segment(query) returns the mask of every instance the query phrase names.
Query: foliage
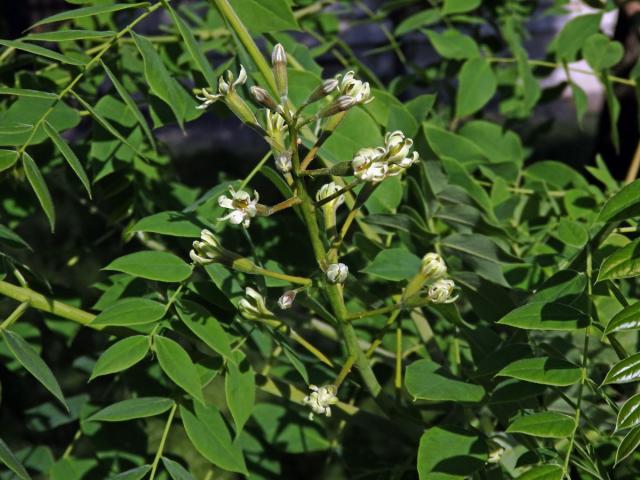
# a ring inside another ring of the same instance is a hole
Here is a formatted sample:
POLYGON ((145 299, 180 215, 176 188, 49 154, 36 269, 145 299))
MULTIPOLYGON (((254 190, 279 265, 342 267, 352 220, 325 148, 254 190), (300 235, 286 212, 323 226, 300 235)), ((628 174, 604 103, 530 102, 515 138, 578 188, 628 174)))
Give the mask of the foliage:
MULTIPOLYGON (((545 140, 532 118, 538 106, 553 99, 563 88, 541 89, 540 79, 557 67, 565 70, 580 121, 586 110, 586 95, 572 79, 572 61, 584 58, 605 87, 612 125, 621 111, 612 86, 634 87, 635 80, 610 75, 624 49, 599 31, 600 18, 609 5, 569 21, 548 48, 546 59, 531 59, 523 46, 537 2, 461 0, 384 2, 377 12, 358 1, 215 0, 205 3, 69 1, 74 8, 40 21, 19 40, 0 40, 0 291, 5 319, 1 324, 0 478, 98 479, 295 478, 546 479, 632 479, 640 469, 640 416, 637 283, 640 267, 639 239, 634 239, 640 207, 640 180, 623 185, 613 179, 601 159, 583 173, 556 159, 528 163, 534 148, 545 140), (180 164, 164 133, 182 128, 191 138, 195 121, 234 115, 231 154, 249 134, 264 142, 265 156, 245 170, 211 157, 197 186, 183 179, 190 166, 180 164), (380 80, 342 38, 339 23, 380 28, 404 73, 380 80), (413 63, 404 52, 414 41, 429 45, 438 57, 426 67, 413 63), (330 55, 346 69, 333 81, 320 65, 330 55), (409 11, 392 32, 384 18, 409 11), (150 34, 142 27, 161 20, 163 31, 150 34)), ((560 15, 562 1, 543 15, 560 15)))

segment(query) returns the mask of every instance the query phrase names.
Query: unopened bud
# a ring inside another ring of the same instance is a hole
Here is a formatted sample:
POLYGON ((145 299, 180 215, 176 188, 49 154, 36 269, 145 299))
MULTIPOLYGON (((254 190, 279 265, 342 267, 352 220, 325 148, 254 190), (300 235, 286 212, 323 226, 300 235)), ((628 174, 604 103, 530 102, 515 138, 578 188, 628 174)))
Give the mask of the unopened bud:
POLYGON ((329 282, 335 284, 339 284, 344 283, 348 276, 349 271, 348 266, 342 263, 336 263, 328 266, 326 273, 326 277, 329 282))
POLYGON ((289 150, 284 152, 275 154, 275 164, 277 169, 282 173, 286 173, 290 172, 292 168, 291 153, 289 150))
POLYGON ((251 287, 247 287, 245 291, 246 297, 241 299, 238 303, 238 308, 241 315, 245 318, 252 320, 268 317, 273 317, 273 314, 266 306, 264 297, 251 287))
POLYGON ((275 46, 272 52, 272 69, 276 85, 277 92, 283 103, 286 101, 288 93, 287 62, 286 52, 282 44, 278 43, 275 46))
POLYGON ((341 96, 328 106, 319 112, 318 115, 320 117, 326 117, 331 116, 344 111, 348 110, 354 106, 357 102, 353 97, 347 96, 341 96))
POLYGON ((325 97, 330 94, 338 88, 339 82, 337 79, 333 78, 323 81, 322 85, 321 85, 312 92, 306 102, 308 104, 312 103, 320 99, 325 97))
POLYGON ((439 279, 434 284, 429 287, 427 295, 428 299, 433 303, 440 304, 453 303, 458 297, 459 295, 453 296, 455 285, 454 281, 449 279, 439 279))
POLYGON ((296 296, 296 291, 290 290, 282 294, 278 300, 278 304, 281 309, 286 310, 292 307, 296 296))
POLYGON ((421 263, 421 272, 425 279, 426 280, 437 280, 443 278, 447 272, 447 266, 443 259, 439 254, 431 252, 423 256, 421 263))
POLYGON ((279 108, 275 101, 271 96, 266 89, 258 86, 253 86, 250 88, 250 92, 254 100, 259 104, 271 110, 275 111, 279 108))

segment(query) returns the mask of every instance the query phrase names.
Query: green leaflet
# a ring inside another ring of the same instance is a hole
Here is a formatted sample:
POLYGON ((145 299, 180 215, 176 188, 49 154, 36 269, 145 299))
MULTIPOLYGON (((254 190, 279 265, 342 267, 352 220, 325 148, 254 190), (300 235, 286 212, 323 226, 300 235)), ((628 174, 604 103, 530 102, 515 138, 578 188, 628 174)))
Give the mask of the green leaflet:
POLYGON ((485 393, 482 386, 462 381, 449 375, 437 364, 428 360, 419 360, 412 363, 406 368, 405 377, 405 383, 408 393, 413 396, 415 400, 445 401, 466 402, 480 402, 483 398, 485 393))
POLYGON ((498 323, 518 328, 532 330, 573 331, 589 326, 589 319, 587 315, 573 307, 557 302, 532 302, 524 305, 513 310, 503 317, 498 323))
POLYGON ((235 363, 229 363, 227 366, 227 373, 225 376, 225 390, 227 405, 231 413, 236 429, 236 434, 239 435, 244 425, 251 416, 255 401, 255 374, 250 364, 246 360, 235 363))
POLYGON ((628 278, 640 275, 640 239, 636 239, 627 245, 617 250, 603 261, 598 276, 598 281, 609 280, 624 278, 628 278))
POLYGON ((91 184, 83 167, 75 153, 73 151, 50 123, 45 121, 44 128, 46 132, 70 166, 82 183, 91 199, 92 196, 91 189, 91 184))
POLYGON ((122 371, 127 369, 139 362, 145 357, 149 349, 149 341, 148 337, 140 335, 136 335, 122 339, 116 342, 101 354, 95 365, 89 381, 97 377, 122 371))
POLYGON ((31 477, 20 462, 2 439, 0 437, 0 461, 5 465, 12 471, 22 480, 31 480, 31 477))
POLYGON ((633 355, 618 362, 609 370, 603 382, 603 385, 614 383, 627 383, 640 380, 640 352, 633 355))
POLYGON ((145 298, 125 298, 118 301, 96 316, 92 323, 95 326, 127 326, 138 325, 156 322, 164 316, 166 307, 162 304, 145 298))
POLYGON ((26 177, 35 193, 41 206, 47 217, 51 228, 51 232, 53 232, 55 227, 55 211, 52 198, 44 178, 35 162, 27 152, 22 153, 22 161, 26 177))
POLYGON ((518 418, 511 423, 506 431, 512 433, 521 433, 538 437, 549 438, 565 438, 570 436, 573 432, 575 428, 575 423, 574 418, 567 415, 555 412, 543 412, 526 415, 518 418))
POLYGON ((605 329, 605 334, 615 333, 621 331, 628 331, 640 329, 640 302, 635 303, 635 304, 628 306, 611 318, 605 329))
POLYGON ((143 278, 165 282, 179 282, 188 278, 191 274, 191 268, 185 262, 175 255, 167 252, 151 251, 142 251, 119 257, 103 269, 117 271, 143 278))
POLYGON ((87 420, 88 421, 116 422, 159 415, 170 409, 175 402, 169 398, 155 397, 141 397, 121 401, 104 408, 90 416, 87 420))
POLYGON ((185 391, 195 399, 204 404, 204 399, 198 371, 192 361, 187 352, 176 342, 166 337, 154 336, 155 349, 160 367, 174 383, 185 391))
POLYGON ((539 357, 535 358, 528 358, 517 360, 513 362, 501 370, 496 376, 505 376, 539 384, 557 386, 567 386, 572 385, 580 381, 582 375, 580 368, 564 360, 546 357, 539 357))

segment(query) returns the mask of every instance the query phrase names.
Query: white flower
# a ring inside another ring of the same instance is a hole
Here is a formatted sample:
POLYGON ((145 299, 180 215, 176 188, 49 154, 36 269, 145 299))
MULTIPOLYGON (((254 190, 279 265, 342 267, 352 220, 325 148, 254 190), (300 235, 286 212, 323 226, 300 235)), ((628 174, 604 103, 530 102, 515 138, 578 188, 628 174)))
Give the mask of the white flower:
POLYGON ((292 152, 287 151, 280 153, 275 153, 275 164, 277 169, 282 173, 287 173, 291 171, 292 168, 291 153, 292 152))
POLYGON ((290 290, 285 292, 279 297, 278 302, 279 307, 283 310, 286 310, 292 307, 296 296, 296 291, 290 290))
POLYGON ((239 74, 237 79, 235 79, 233 73, 229 70, 226 71, 226 81, 224 76, 220 76, 218 82, 218 93, 216 94, 209 93, 205 88, 201 89, 202 96, 196 96, 197 99, 204 102, 196 108, 200 109, 204 109, 216 102, 216 101, 225 97, 231 92, 235 92, 236 87, 244 84, 247 79, 247 75, 243 66, 241 64, 239 74))
POLYGON ((213 233, 206 229, 202 229, 200 240, 193 242, 193 248, 189 254, 193 262, 202 265, 213 263, 227 256, 227 251, 220 243, 213 233))
MULTIPOLYGON (((320 188, 316 194, 316 201, 320 202, 321 201, 334 195, 342 189, 334 182, 329 183, 325 184, 320 188)), ((326 204, 334 205, 332 206, 337 209, 341 205, 344 203, 345 199, 344 194, 341 194, 330 201, 326 204)))
POLYGON ((219 218, 219 220, 227 220, 233 224, 242 224, 245 228, 249 227, 251 219, 257 214, 257 205, 259 198, 258 192, 254 191, 255 198, 252 200, 249 193, 242 190, 235 191, 232 187, 230 187, 231 199, 225 195, 218 197, 218 203, 221 207, 232 210, 230 213, 223 217, 219 218))
POLYGON ((389 132, 385 136, 385 145, 384 149, 386 153, 385 159, 388 163, 389 169, 388 175, 393 176, 398 175, 417 161, 419 156, 417 152, 410 153, 413 144, 413 140, 407 137, 400 131, 389 132))
POLYGON ((247 287, 245 290, 246 298, 241 299, 238 304, 238 308, 242 316, 250 320, 254 320, 265 317, 273 317, 273 313, 267 308, 264 297, 258 292, 251 287, 247 287))
POLYGON ((355 73, 352 71, 348 71, 341 79, 339 75, 336 77, 339 81, 338 89, 341 95, 349 96, 353 98, 357 104, 366 104, 373 100, 371 96, 369 83, 355 79, 355 73))
POLYGON ((330 265, 329 265, 326 271, 326 277, 330 283, 337 284, 344 283, 348 276, 349 271, 348 266, 343 263, 335 263, 330 265))
POLYGON ((452 303, 460 296, 457 295, 452 297, 455 287, 454 281, 449 279, 439 279, 434 284, 429 287, 427 295, 430 301, 437 304, 452 303))
POLYGON ((421 262, 421 272, 426 278, 426 280, 437 280, 443 278, 447 273, 447 266, 443 259, 439 254, 431 252, 424 255, 421 262))
POLYGON ((337 388, 333 385, 329 385, 321 387, 318 387, 314 385, 309 385, 309 387, 312 392, 303 399, 303 404, 309 406, 312 410, 309 415, 309 419, 313 421, 314 414, 325 415, 330 418, 331 412, 330 406, 334 405, 338 402, 337 393, 337 388))
POLYGON ((388 167, 383 160, 385 153, 384 149, 380 148, 363 148, 358 151, 351 162, 355 176, 361 180, 376 183, 382 181, 387 175, 388 171, 388 167))

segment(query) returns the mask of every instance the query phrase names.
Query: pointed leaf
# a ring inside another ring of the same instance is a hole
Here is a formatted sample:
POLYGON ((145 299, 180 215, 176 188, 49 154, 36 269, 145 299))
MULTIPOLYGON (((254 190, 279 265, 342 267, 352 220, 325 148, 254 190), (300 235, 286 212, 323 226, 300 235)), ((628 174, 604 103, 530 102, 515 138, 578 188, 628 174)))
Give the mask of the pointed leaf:
POLYGON ((40 203, 40 204, 48 219, 51 227, 51 231, 54 232, 55 220, 55 212, 53 202, 49 190, 43 177, 35 162, 27 152, 24 152, 22 158, 25 174, 40 203))
POLYGON ((251 415, 255 401, 255 372, 246 360, 237 363, 228 363, 227 368, 227 373, 225 377, 225 389, 227 404, 233 418, 236 429, 236 434, 240 433, 244 425, 251 415))
POLYGON ((598 276, 598 282, 609 279, 608 280, 634 277, 640 275, 640 238, 618 249, 605 259, 602 264, 598 276))
POLYGON ((544 302, 533 302, 524 305, 513 310, 503 317, 498 323, 511 326, 517 328, 533 330, 543 330, 572 331, 589 326, 589 319, 587 315, 580 311, 568 305, 557 302, 548 303, 544 302))
POLYGON ((599 214, 597 222, 616 222, 636 217, 640 215, 640 180, 636 180, 624 187, 606 202, 599 214))
POLYGON ((195 404, 195 414, 181 405, 180 413, 185 430, 191 442, 200 454, 215 465, 225 470, 248 474, 240 446, 232 441, 223 418, 217 409, 211 405, 203 406, 195 404))
POLYGON ((78 158, 65 141, 49 122, 45 121, 44 128, 47 134, 67 161, 69 165, 76 174, 85 188, 90 198, 92 197, 90 182, 84 169, 78 158))
POLYGON ((8 330, 4 330, 1 335, 5 341, 8 348, 19 363, 59 400, 66 409, 69 410, 68 406, 58 383, 50 369, 37 353, 21 336, 14 332, 8 330))
POLYGON ((213 350, 226 358, 231 359, 232 353, 229 338, 217 319, 205 308, 199 304, 188 300, 181 300, 176 306, 179 317, 186 326, 201 340, 213 350))
POLYGON ((574 418, 557 412, 542 412, 519 417, 510 424, 506 431, 510 433, 521 433, 538 437, 549 438, 565 438, 570 436, 573 432, 575 428, 575 423, 574 418))
POLYGON ((114 476, 109 478, 109 480, 142 480, 146 475, 152 468, 150 465, 144 465, 139 467, 128 470, 120 473, 114 476))
POLYGON ((466 61, 461 70, 458 77, 459 83, 456 98, 456 117, 459 118, 473 114, 483 108, 496 92, 497 86, 497 82, 496 77, 489 63, 483 58, 473 58, 466 61))
POLYGON ((27 471, 2 439, 0 437, 0 461, 5 465, 12 471, 22 480, 31 480, 31 478, 27 471))
POLYGON ((405 385, 408 392, 415 400, 444 401, 469 402, 480 402, 483 398, 485 393, 482 386, 465 382, 460 379, 457 379, 446 373, 444 369, 438 364, 429 360, 419 360, 413 362, 406 368, 405 379, 405 385))
POLYGON ((564 476, 564 471, 562 467, 557 465, 541 465, 533 468, 522 475, 518 476, 518 480, 561 480, 564 476))
POLYGON ((100 5, 78 8, 53 15, 37 22, 29 28, 33 28, 37 26, 60 21, 73 20, 89 16, 93 16, 101 14, 114 12, 126 9, 139 8, 147 7, 151 4, 147 2, 141 2, 137 3, 119 4, 100 5))
POLYGON ((143 298, 126 298, 117 301, 95 317, 91 324, 94 326, 125 326, 138 325, 152 323, 161 319, 165 313, 165 306, 158 302, 143 298))
POLYGON ((162 461, 165 468, 171 477, 172 480, 194 480, 193 476, 183 467, 178 463, 165 457, 162 457, 162 461))
POLYGON ((117 271, 143 278, 166 282, 180 282, 188 278, 191 274, 191 268, 181 259, 175 255, 167 252, 155 251, 142 251, 119 257, 103 269, 117 271))
POLYGON ((510 364, 499 372, 496 376, 503 376, 510 377, 538 384, 558 386, 568 386, 577 383, 582 377, 581 369, 573 364, 563 360, 546 357, 537 357, 518 360, 510 364))
POLYGON ((614 383, 628 383, 640 380, 640 353, 637 353, 616 363, 608 372, 603 382, 603 385, 614 383))
POLYGON ((16 40, 4 40, 0 39, 0 44, 6 47, 13 48, 30 53, 34 55, 45 57, 63 63, 74 65, 84 65, 85 63, 84 59, 74 58, 40 46, 16 40))
POLYGON ((640 424, 640 394, 636 394, 626 401, 620 409, 618 413, 616 425, 616 430, 634 427, 640 424))
POLYGON ((122 371, 127 369, 139 362, 145 357, 149 349, 149 341, 148 337, 141 335, 135 335, 118 341, 106 349, 98 359, 95 365, 89 381, 97 377, 122 371))
POLYGON ((640 330, 640 302, 638 302, 625 308, 614 316, 609 322, 606 327, 604 333, 607 334, 623 331, 640 330))
POLYGON ((90 416, 86 421, 116 422, 159 415, 170 409, 175 402, 169 398, 157 397, 139 397, 118 402, 108 406, 90 416))
POLYGON ((0 172, 1 172, 10 168, 17 162, 18 158, 18 152, 14 150, 6 150, 2 149, 0 152, 0 172))
POLYGON ((623 439, 620 444, 616 453, 616 459, 615 461, 616 465, 624 460, 633 453, 634 453, 640 444, 640 427, 637 427, 628 432, 628 433, 623 439))
POLYGON ((155 336, 155 348, 160 366, 162 369, 173 382, 194 398, 203 403, 204 401, 198 370, 185 350, 176 342, 166 337, 155 336))

